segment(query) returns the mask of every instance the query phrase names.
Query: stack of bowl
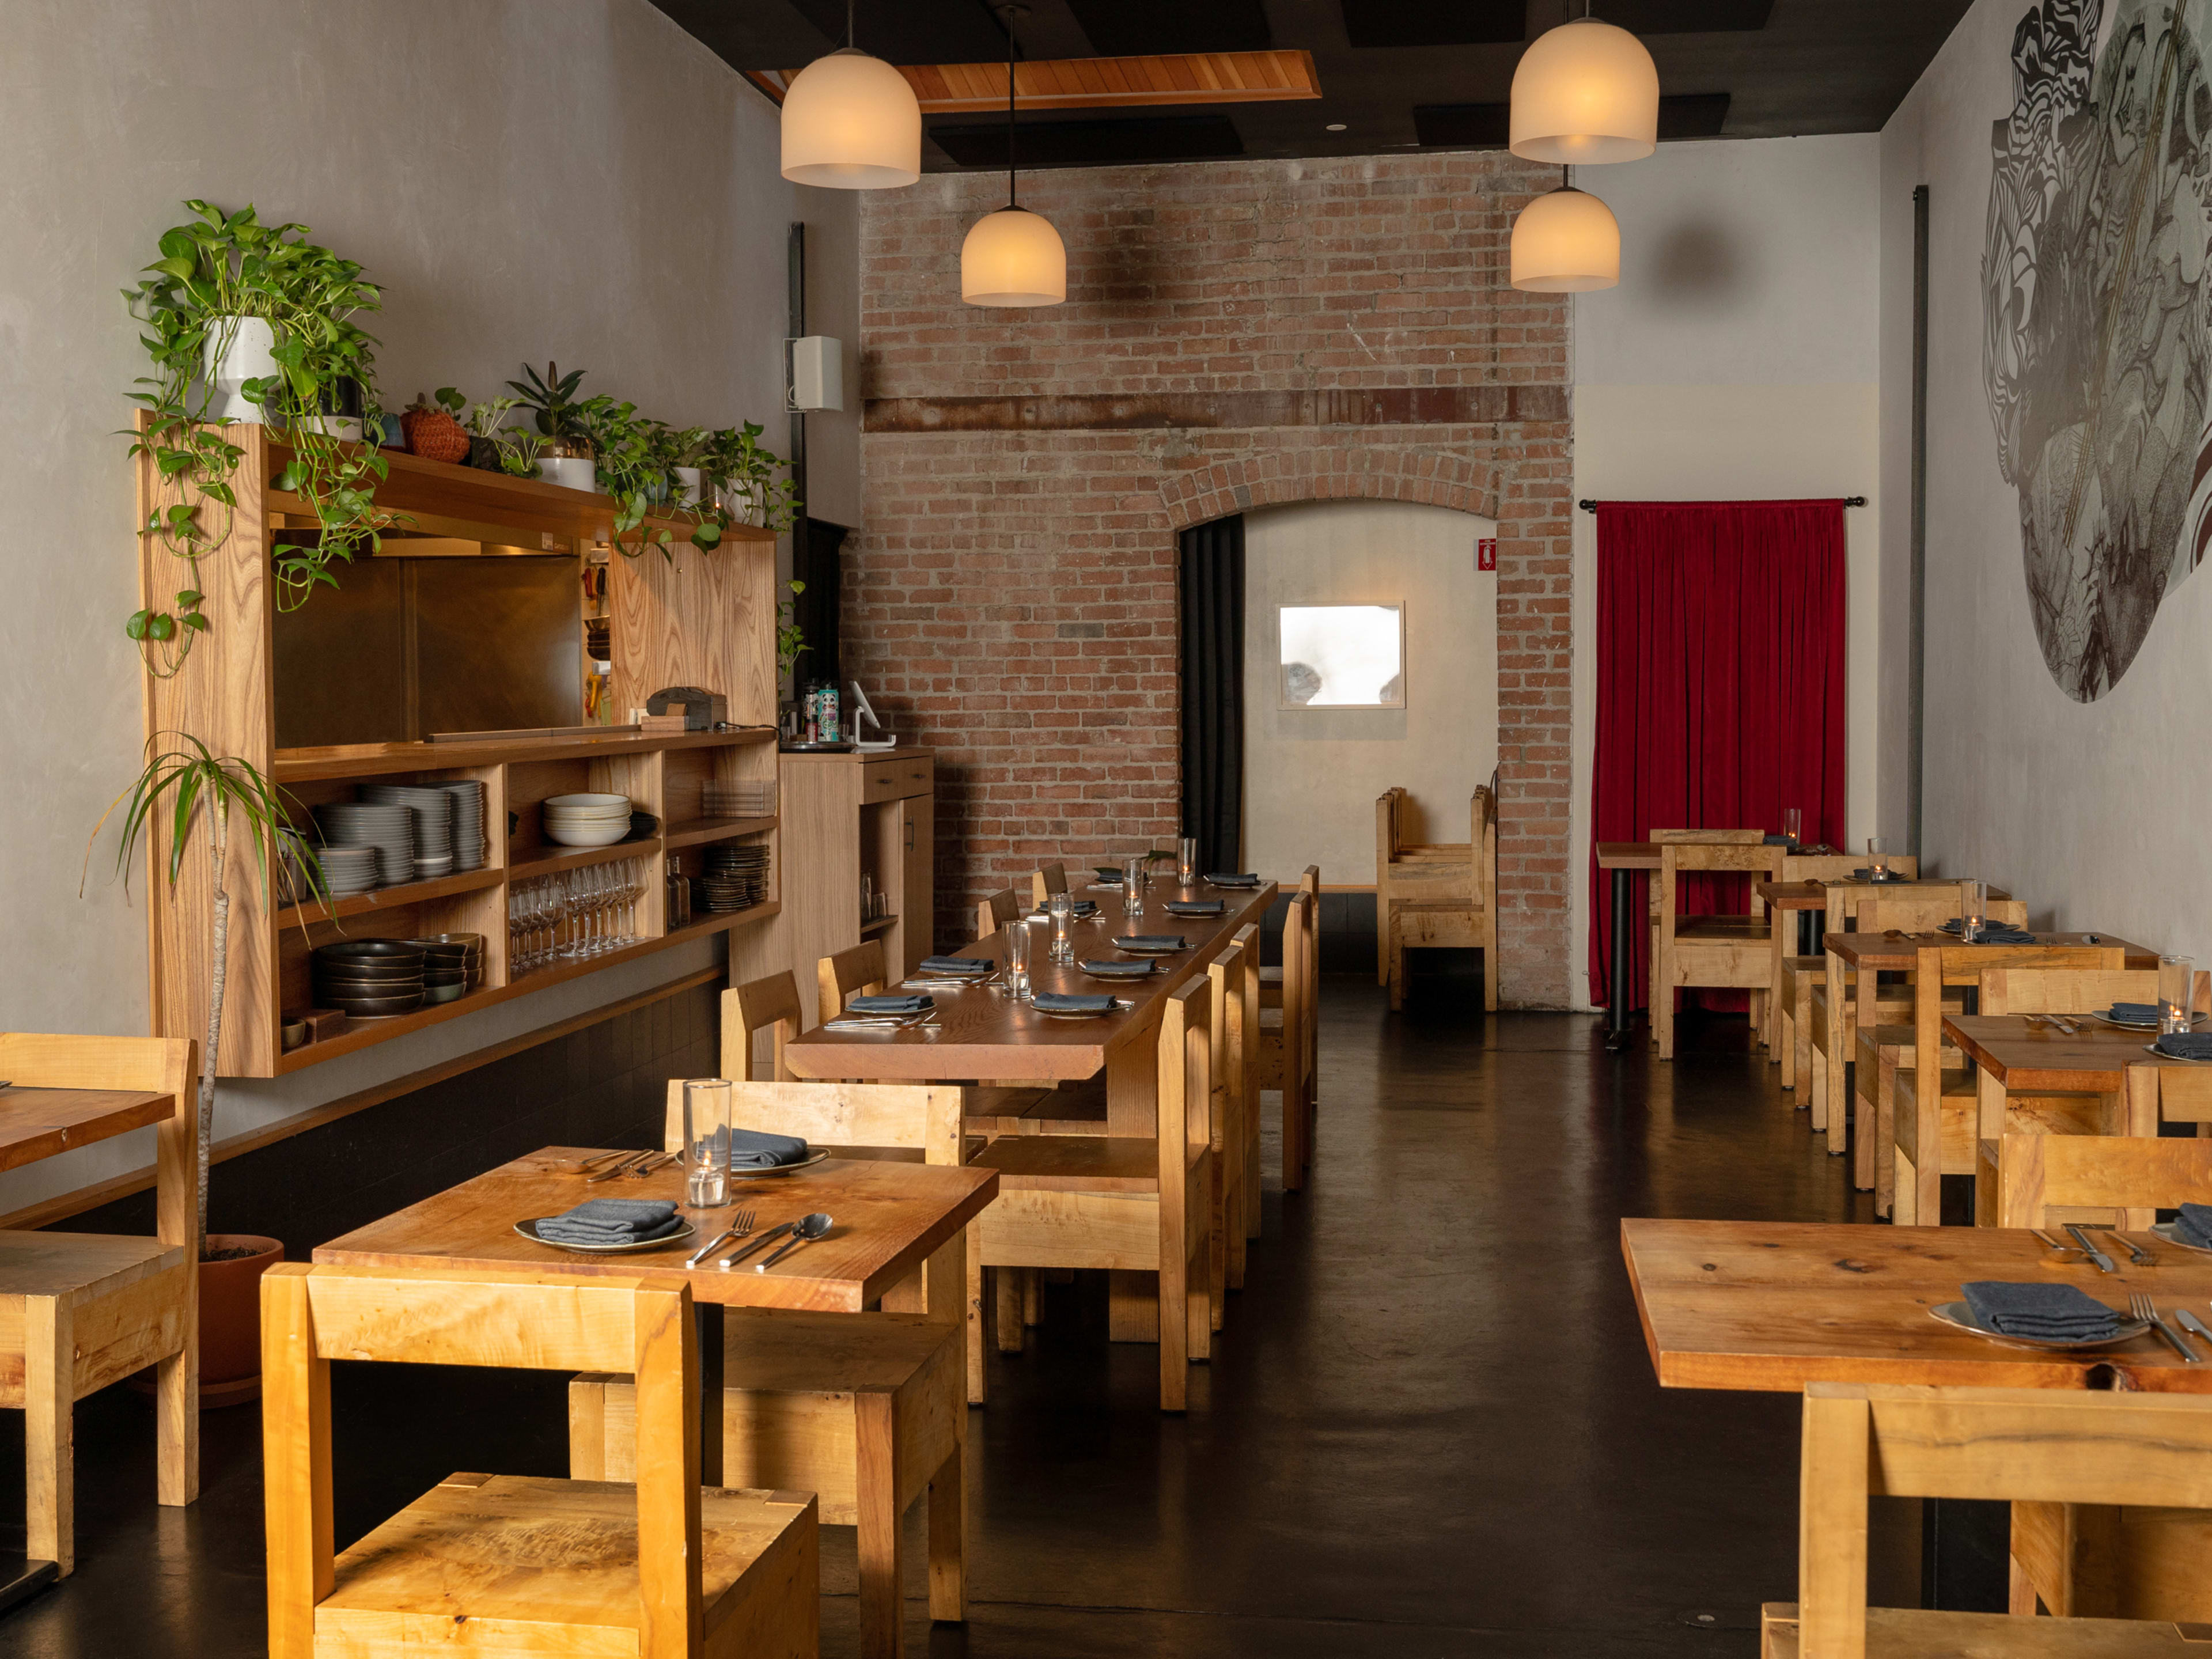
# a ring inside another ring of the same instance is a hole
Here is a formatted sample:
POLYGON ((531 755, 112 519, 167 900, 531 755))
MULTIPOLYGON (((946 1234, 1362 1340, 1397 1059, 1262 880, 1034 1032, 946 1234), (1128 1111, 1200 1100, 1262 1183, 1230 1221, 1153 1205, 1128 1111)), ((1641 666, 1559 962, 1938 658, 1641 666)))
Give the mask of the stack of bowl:
POLYGON ((434 1004, 455 1000, 474 985, 481 983, 484 937, 479 933, 445 933, 404 942, 421 948, 426 959, 423 975, 426 1002, 434 1004))
POLYGON ((543 825, 546 839, 558 845, 585 848, 608 846, 622 841, 630 833, 632 806, 627 795, 611 793, 578 793, 550 798, 542 805, 543 825))
POLYGON ((413 879, 431 880, 452 873, 454 868, 453 821, 458 801, 452 793, 441 787, 403 785, 370 784, 362 786, 359 793, 365 802, 405 806, 414 813, 413 879))
MULTIPOLYGON (((376 849, 370 846, 333 845, 316 849, 320 872, 330 898, 336 899, 374 890, 378 884, 378 861, 376 849)), ((310 893, 303 872, 297 872, 294 861, 288 856, 286 863, 293 902, 304 902, 310 893)))
POLYGON ((378 886, 399 885, 414 880, 416 843, 412 810, 398 802, 326 802, 313 809, 327 842, 332 846, 371 846, 376 850, 378 886))
POLYGON ((461 780, 441 782, 435 787, 453 796, 453 869, 457 872, 472 871, 482 867, 485 855, 485 785, 477 780, 461 780))
POLYGON ((335 942, 315 948, 312 969, 315 1006, 338 1009, 356 1018, 390 1018, 410 1012, 422 1006, 425 998, 425 951, 420 945, 410 942, 382 939, 335 942))

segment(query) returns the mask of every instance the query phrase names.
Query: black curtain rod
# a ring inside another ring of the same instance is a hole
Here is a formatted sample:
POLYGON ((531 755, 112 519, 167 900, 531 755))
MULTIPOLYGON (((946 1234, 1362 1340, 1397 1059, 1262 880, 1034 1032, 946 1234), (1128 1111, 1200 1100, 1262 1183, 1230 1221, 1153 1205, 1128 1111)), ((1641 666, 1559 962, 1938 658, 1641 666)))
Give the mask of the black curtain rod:
MULTIPOLYGON (((1577 504, 1581 510, 1594 514, 1601 504, 1596 499, 1585 498, 1579 501, 1577 504)), ((1847 507, 1859 507, 1866 505, 1868 498, 1863 495, 1844 497, 1842 503, 1847 507)))

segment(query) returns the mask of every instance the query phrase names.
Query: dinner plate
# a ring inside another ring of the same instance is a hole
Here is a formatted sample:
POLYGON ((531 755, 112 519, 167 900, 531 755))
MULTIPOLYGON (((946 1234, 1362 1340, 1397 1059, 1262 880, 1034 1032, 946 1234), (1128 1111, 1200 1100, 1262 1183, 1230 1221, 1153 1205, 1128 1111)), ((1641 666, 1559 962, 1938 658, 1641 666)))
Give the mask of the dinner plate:
MULTIPOLYGON (((2113 1029, 2142 1032, 2157 1030, 2157 1022, 2126 1022, 2113 1020, 2103 1014, 2092 1012, 2087 1017, 2113 1029)), ((2192 1025, 2202 1025, 2209 1017, 2201 1013, 2192 1016, 2192 1025)))
POLYGON ((2180 1235, 2175 1223, 2156 1223, 2149 1230, 2154 1235, 2178 1248, 2202 1254, 2212 1255, 2212 1249, 2191 1243, 2180 1235))
POLYGON ((554 1218, 549 1216, 517 1222, 514 1229, 519 1235, 547 1247, 580 1254, 622 1254, 666 1249, 693 1237, 696 1230, 689 1220, 682 1221, 677 1231, 645 1241, 603 1245, 578 1243, 542 1237, 535 1231, 539 1222, 554 1218))
POLYGON ((1975 1322, 1966 1302, 1958 1301, 1929 1307, 1929 1315, 1940 1322, 2003 1345, 2049 1352, 2094 1352, 2115 1347, 2150 1333, 2152 1327, 2146 1322, 2122 1317, 2114 1333, 2111 1336, 2086 1340, 2057 1340, 2012 1335, 1991 1330, 1975 1322))
POLYGON ((1132 982, 1147 978, 1155 969, 1153 963, 1149 958, 1142 963, 1130 964, 1133 968, 1142 967, 1146 972, 1102 973, 1087 969, 1081 969, 1085 976, 1105 982, 1132 982))
POLYGON ((811 1166, 828 1158, 831 1154, 827 1148, 811 1148, 806 1157, 793 1164, 766 1167, 733 1166, 727 1171, 732 1179, 766 1178, 784 1176, 811 1166))
POLYGON ((2161 1051, 2154 1043, 2143 1045, 2144 1052, 2151 1054, 2160 1060, 2172 1063, 2203 1064, 2212 1063, 2212 1060, 2198 1060, 2185 1056, 2167 1054, 2161 1051))
POLYGON ((1086 1020, 1105 1018, 1110 1011, 1091 1012, 1085 1011, 1061 1011, 1040 1009, 1036 1011, 1047 1018, 1066 1020, 1086 1020))

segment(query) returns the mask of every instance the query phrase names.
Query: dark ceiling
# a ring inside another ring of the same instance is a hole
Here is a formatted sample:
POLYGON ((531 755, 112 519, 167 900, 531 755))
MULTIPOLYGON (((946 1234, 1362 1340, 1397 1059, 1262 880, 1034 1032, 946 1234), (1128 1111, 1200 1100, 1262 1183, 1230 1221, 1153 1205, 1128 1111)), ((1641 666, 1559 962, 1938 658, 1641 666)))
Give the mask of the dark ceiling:
MULTIPOLYGON (((1511 75, 1525 41, 1583 9, 1584 0, 1032 0, 1017 30, 1025 59, 1285 48, 1310 52, 1324 95, 1319 100, 1192 106, 1163 111, 1055 112, 1023 118, 1024 166, 1077 166, 1212 158, 1354 155, 1422 149, 1503 148, 1511 75)), ((1662 90, 1662 139, 1784 136, 1878 131, 1966 9, 1972 0, 1591 0, 1595 15, 1643 35, 1657 62, 1662 90)), ((661 9, 738 70, 793 70, 843 43, 844 0, 653 0, 661 9)), ((857 45, 892 62, 919 64, 1003 60, 1006 43, 995 12, 982 0, 857 0, 857 45)), ((931 172, 1003 167, 1003 125, 969 113, 929 118, 923 167, 931 172)))

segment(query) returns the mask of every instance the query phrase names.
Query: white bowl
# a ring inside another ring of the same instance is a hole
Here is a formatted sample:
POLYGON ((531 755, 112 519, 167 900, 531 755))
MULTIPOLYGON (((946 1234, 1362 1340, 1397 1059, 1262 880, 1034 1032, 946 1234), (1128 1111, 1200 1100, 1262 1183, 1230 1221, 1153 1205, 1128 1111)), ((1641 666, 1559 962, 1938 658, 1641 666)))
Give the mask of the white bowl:
POLYGON ((564 808, 550 806, 544 809, 544 816, 550 818, 574 820, 586 819, 625 819, 631 816, 631 809, 628 807, 605 808, 564 808))
POLYGON ((559 845, 579 848, 593 848, 611 845, 622 841, 628 834, 628 823, 612 824, 602 828, 577 825, 562 825, 556 823, 548 824, 546 830, 548 839, 559 845))
POLYGON ((629 798, 623 794, 582 793, 548 798, 542 805, 552 808, 609 808, 618 807, 626 811, 629 809, 629 798))

